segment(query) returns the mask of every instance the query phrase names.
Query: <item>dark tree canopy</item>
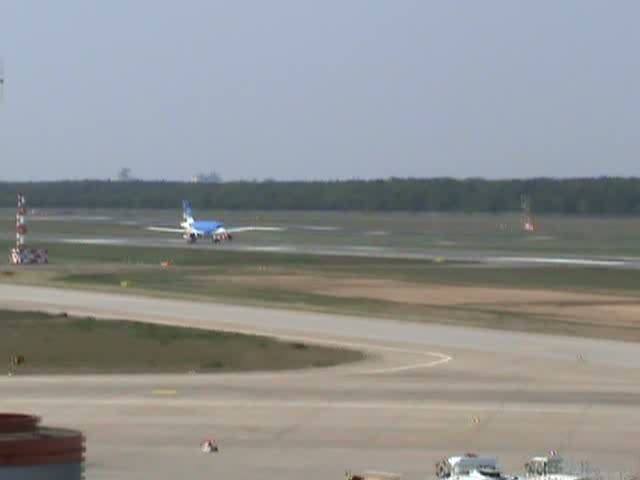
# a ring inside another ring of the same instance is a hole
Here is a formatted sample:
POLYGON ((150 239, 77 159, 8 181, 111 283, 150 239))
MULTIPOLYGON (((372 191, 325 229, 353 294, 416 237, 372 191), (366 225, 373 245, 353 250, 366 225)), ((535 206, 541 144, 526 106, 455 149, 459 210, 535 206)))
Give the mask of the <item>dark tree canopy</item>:
POLYGON ((430 179, 406 179, 297 182, 279 182, 275 181, 253 182, 202 183, 143 181, 118 182, 93 180, 22 183, 0 183, 0 206, 9 207, 15 205, 17 192, 25 192, 30 207, 139 208, 179 208, 182 199, 190 199, 196 208, 279 210, 330 210, 483 212, 519 211, 522 206, 522 197, 530 198, 534 213, 597 214, 640 214, 640 178, 626 178, 602 177, 596 178, 552 179, 547 178, 500 180, 436 178, 430 179))

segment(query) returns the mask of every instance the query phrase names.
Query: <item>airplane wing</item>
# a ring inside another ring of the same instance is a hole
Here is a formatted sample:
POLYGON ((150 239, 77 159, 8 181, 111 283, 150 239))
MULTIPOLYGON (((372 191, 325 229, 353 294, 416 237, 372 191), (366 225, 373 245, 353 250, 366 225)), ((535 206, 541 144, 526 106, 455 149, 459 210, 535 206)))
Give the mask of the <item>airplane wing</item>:
POLYGON ((278 227, 270 227, 250 226, 245 227, 225 228, 228 233, 236 233, 252 231, 275 232, 284 231, 284 228, 278 227))
POLYGON ((152 227, 146 227, 146 230, 153 231, 161 232, 178 233, 184 233, 184 229, 173 228, 165 227, 156 227, 150 226, 152 227))

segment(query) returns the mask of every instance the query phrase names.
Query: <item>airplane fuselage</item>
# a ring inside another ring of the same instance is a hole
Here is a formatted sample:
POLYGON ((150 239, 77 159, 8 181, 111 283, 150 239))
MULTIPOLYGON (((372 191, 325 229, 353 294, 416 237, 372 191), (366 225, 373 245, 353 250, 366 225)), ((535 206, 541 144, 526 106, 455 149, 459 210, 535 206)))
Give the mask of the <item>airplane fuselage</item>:
POLYGON ((224 227, 223 223, 212 221, 194 221, 190 226, 192 230, 203 232, 208 234, 212 234, 219 230, 219 229, 224 227))
POLYGON ((231 236, 225 231, 223 223, 214 221, 184 221, 181 225, 185 230, 185 238, 191 243, 195 242, 198 238, 209 238, 216 243, 223 240, 230 240, 231 236))

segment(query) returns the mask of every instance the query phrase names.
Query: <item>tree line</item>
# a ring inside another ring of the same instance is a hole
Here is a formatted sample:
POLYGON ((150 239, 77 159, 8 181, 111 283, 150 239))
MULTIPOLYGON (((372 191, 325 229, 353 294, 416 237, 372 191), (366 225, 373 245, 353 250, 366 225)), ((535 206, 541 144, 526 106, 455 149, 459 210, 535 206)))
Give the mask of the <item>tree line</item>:
POLYGON ((17 192, 25 193, 29 207, 138 208, 180 208, 182 199, 190 199, 196 208, 220 209, 293 210, 351 210, 374 211, 451 212, 499 212, 520 210, 522 197, 526 196, 532 200, 532 211, 537 213, 588 214, 640 214, 640 178, 601 177, 562 179, 545 178, 498 180, 439 178, 427 179, 406 179, 291 182, 268 181, 209 183, 166 182, 162 181, 102 181, 10 182, 0 183, 0 207, 11 207, 15 205, 17 192))

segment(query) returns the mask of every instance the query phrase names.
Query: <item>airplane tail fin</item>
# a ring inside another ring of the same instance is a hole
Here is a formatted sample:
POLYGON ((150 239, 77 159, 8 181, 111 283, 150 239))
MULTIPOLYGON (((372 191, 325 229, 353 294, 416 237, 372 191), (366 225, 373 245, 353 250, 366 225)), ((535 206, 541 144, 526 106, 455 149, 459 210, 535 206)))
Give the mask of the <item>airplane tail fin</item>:
POLYGON ((183 200, 182 204, 183 208, 183 220, 188 223, 194 222, 193 221, 193 213, 192 209, 191 202, 187 200, 183 200))

